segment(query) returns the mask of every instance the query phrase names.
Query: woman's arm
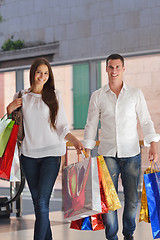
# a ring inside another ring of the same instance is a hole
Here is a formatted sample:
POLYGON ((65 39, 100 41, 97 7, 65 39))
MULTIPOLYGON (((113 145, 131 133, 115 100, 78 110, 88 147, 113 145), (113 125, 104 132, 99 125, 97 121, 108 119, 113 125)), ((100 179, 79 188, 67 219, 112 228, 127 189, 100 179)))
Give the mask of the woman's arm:
POLYGON ((77 152, 77 154, 81 154, 81 150, 84 150, 84 146, 83 145, 73 134, 69 133, 65 136, 65 140, 66 140, 72 143, 75 148, 76 148, 77 152))

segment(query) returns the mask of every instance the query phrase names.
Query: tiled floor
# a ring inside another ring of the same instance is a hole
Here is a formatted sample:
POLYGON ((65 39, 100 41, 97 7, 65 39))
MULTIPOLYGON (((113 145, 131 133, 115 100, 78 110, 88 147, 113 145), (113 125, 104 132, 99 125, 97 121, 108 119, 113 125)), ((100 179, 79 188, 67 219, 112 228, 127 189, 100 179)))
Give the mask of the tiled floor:
MULTIPOLYGON (((63 213, 60 211, 50 212, 50 217, 53 235, 53 239, 56 240, 82 240, 82 239, 86 240, 90 240, 105 239, 104 230, 96 231, 97 232, 89 231, 83 231, 73 230, 69 228, 70 224, 69 222, 64 222, 63 219, 63 213)), ((3 240, 32 240, 33 238, 34 215, 25 215, 21 218, 11 217, 7 221, 6 219, 2 220, 1 218, 0 222, 0 239, 3 240)), ((151 228, 150 224, 143 222, 139 223, 138 220, 138 216, 139 212, 138 210, 137 219, 137 227, 135 233, 135 240, 149 240, 153 239, 152 236, 151 228)), ((119 223, 120 227, 118 235, 119 236, 119 240, 123 240, 123 238, 121 232, 122 228, 121 221, 122 209, 118 210, 119 223)))

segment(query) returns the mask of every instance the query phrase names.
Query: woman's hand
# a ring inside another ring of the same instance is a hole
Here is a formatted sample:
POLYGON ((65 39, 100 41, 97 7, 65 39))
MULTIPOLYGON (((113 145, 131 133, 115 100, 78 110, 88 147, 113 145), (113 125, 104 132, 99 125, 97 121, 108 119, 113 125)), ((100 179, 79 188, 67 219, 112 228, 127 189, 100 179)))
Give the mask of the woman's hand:
POLYGON ((84 150, 84 147, 82 143, 77 139, 73 142, 73 144, 77 151, 77 154, 81 154, 81 151, 84 150))
POLYGON ((22 98, 17 98, 11 102, 7 107, 7 112, 8 116, 16 109, 22 106, 22 98))
POLYGON ((83 145, 75 136, 70 133, 68 133, 65 137, 66 140, 72 143, 76 150, 77 150, 77 154, 81 154, 81 151, 84 150, 84 146, 83 145))

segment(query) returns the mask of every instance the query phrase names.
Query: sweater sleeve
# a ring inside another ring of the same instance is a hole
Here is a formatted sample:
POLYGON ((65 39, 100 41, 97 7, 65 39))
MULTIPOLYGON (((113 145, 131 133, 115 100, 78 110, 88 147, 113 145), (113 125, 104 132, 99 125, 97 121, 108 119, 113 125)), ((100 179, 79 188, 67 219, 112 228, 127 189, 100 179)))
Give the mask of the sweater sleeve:
POLYGON ((67 117, 64 106, 62 99, 61 93, 58 91, 56 91, 57 100, 58 100, 59 107, 56 120, 56 125, 57 133, 59 136, 59 137, 61 140, 65 138, 66 135, 70 132, 69 130, 69 126, 67 117))

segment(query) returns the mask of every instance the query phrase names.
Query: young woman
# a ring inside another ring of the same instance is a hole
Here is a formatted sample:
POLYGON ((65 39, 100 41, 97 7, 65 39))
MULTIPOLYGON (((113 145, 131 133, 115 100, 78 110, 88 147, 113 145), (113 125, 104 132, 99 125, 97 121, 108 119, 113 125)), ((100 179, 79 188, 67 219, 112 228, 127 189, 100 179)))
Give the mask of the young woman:
POLYGON ((55 89, 54 79, 51 67, 48 61, 44 58, 38 58, 32 63, 30 70, 30 89, 22 91, 22 98, 17 98, 18 94, 16 93, 12 102, 8 105, 7 110, 8 115, 12 113, 16 109, 22 106, 23 120, 25 137, 24 138, 21 145, 21 162, 26 179, 31 193, 34 206, 36 219, 35 221, 34 240, 51 240, 52 236, 49 218, 49 203, 52 190, 59 171, 60 166, 61 156, 65 154, 66 148, 66 141, 71 142, 77 150, 78 155, 83 148, 82 143, 70 133, 66 115, 60 92, 55 89))

